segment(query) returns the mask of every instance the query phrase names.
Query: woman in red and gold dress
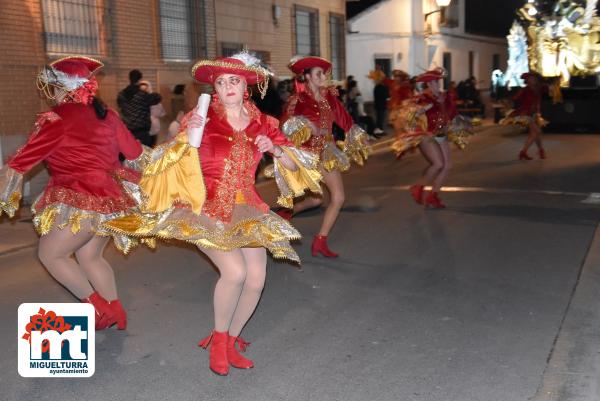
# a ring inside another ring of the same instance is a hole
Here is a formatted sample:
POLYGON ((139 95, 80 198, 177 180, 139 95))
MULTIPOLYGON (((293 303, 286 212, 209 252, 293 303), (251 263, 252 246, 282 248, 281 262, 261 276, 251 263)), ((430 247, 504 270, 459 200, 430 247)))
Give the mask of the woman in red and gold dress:
POLYGON ((526 87, 520 90, 512 99, 517 103, 517 109, 509 111, 506 118, 500 121, 501 125, 517 124, 528 128, 528 136, 523 147, 518 156, 519 160, 533 160, 527 153, 530 146, 535 142, 537 146, 540 159, 546 159, 546 154, 542 144, 541 133, 541 128, 548 123, 540 115, 542 94, 548 89, 543 85, 541 76, 536 73, 524 73, 521 77, 526 83, 526 87))
POLYGON ((419 204, 423 204, 427 207, 438 208, 445 208, 438 194, 451 168, 451 157, 449 141, 453 142, 462 149, 466 146, 465 136, 471 134, 469 122, 457 116, 456 101, 453 96, 440 90, 439 82, 445 75, 443 69, 436 69, 425 72, 417 77, 416 81, 424 84, 425 88, 421 93, 404 102, 399 116, 393 123, 398 132, 397 141, 391 146, 399 156, 411 149, 418 147, 422 154, 429 164, 422 176, 410 189, 413 199, 419 204), (430 193, 425 196, 424 187, 431 184, 432 189, 430 193))
MULTIPOLYGON (((296 93, 290 97, 285 108, 283 131, 291 138, 295 145, 312 152, 320 156, 323 181, 330 194, 330 199, 318 234, 314 237, 311 248, 312 255, 316 257, 319 252, 328 258, 340 256, 329 249, 327 239, 345 200, 345 195, 341 172, 349 170, 351 159, 361 166, 368 156, 367 135, 359 126, 354 124, 352 118, 339 100, 335 89, 327 85, 327 75, 332 66, 330 62, 319 57, 308 56, 295 59, 288 66, 296 75, 296 93), (345 140, 339 149, 332 135, 333 121, 346 132, 345 140)), ((309 195, 289 209, 278 212, 283 218, 290 219, 293 214, 322 204, 322 197, 309 195)))
MULTIPOLYGON (((136 206, 136 201, 125 192, 117 177, 135 181, 140 177, 133 171, 122 167, 119 161, 119 152, 129 159, 135 159, 142 155, 142 147, 130 133, 115 112, 107 109, 95 96, 99 84, 93 76, 103 65, 99 61, 83 56, 72 56, 55 60, 38 74, 38 88, 56 104, 50 111, 39 114, 34 129, 27 142, 8 162, 0 172, 0 208, 10 216, 14 215, 21 197, 23 175, 40 162, 46 162, 50 176, 47 186, 32 206, 36 231, 41 235, 38 252, 40 260, 53 277, 78 298, 94 305, 96 312, 96 329, 104 329, 116 323, 119 329, 126 329, 126 313, 118 298, 113 269, 103 257, 103 250, 111 234, 102 228, 102 222, 125 214, 129 209, 136 206)), ((134 243, 126 237, 114 233, 113 237, 117 247, 126 253, 134 243)))
POLYGON ((212 85, 215 89, 206 119, 191 111, 184 119, 181 132, 173 142, 156 149, 154 160, 145 169, 139 185, 145 195, 144 213, 133 214, 107 223, 107 227, 119 233, 140 237, 172 238, 193 243, 210 258, 220 273, 214 292, 214 331, 198 345, 205 348, 210 345, 210 370, 219 375, 227 375, 231 366, 242 369, 253 368, 253 362, 239 354, 237 347, 243 352, 248 344, 239 335, 252 315, 261 297, 266 275, 267 249, 276 257, 300 261, 289 242, 300 238, 300 234, 288 222, 269 210, 269 206, 258 195, 255 186, 255 174, 260 160, 266 151, 274 157, 274 173, 281 195, 277 201, 284 206, 290 204, 293 197, 302 195, 305 190, 320 191, 317 156, 294 148, 280 130, 278 120, 260 112, 250 99, 247 86, 257 84, 263 95, 270 74, 253 55, 243 52, 227 58, 199 61, 192 67, 192 75, 198 82, 212 85), (191 153, 179 145, 187 142, 186 129, 205 127, 199 149, 191 153), (187 167, 174 172, 186 160, 196 161, 187 167))

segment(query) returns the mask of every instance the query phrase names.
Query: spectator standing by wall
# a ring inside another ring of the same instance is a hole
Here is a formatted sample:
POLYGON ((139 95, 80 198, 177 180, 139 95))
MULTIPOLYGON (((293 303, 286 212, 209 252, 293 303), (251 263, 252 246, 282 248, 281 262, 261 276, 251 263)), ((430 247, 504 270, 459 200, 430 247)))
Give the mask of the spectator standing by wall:
POLYGON ((374 131, 374 135, 380 135, 384 133, 385 119, 386 119, 387 103, 389 96, 389 89, 387 85, 385 85, 385 75, 384 78, 377 80, 374 89, 374 106, 376 117, 376 127, 374 131))
MULTIPOLYGON (((166 112, 161 102, 150 107, 150 111, 151 127, 149 132, 150 136, 156 137, 160 133, 161 129, 161 123, 160 119, 166 115, 166 112)), ((152 87, 149 81, 140 81, 140 87, 144 92, 148 93, 152 93, 152 87)), ((154 138, 154 143, 156 143, 156 138, 154 138)))
POLYGON ((117 103, 120 109, 121 115, 127 127, 138 140, 143 144, 149 146, 154 146, 156 138, 150 135, 151 123, 151 106, 161 103, 161 95, 157 93, 147 93, 142 90, 139 83, 142 78, 142 74, 139 70, 135 69, 129 72, 129 76, 130 84, 119 93, 117 99, 117 103))

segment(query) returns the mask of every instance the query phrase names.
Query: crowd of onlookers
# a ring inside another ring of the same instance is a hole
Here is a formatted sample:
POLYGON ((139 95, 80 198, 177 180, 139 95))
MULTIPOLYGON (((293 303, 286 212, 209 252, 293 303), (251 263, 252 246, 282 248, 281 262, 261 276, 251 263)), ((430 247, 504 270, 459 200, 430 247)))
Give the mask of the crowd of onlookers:
MULTIPOLYGON (((172 91, 170 109, 168 115, 162 104, 162 96, 154 91, 150 82, 142 79, 144 75, 136 69, 129 72, 130 84, 118 94, 117 102, 124 122, 134 136, 147 146, 154 146, 161 131, 161 120, 168 119, 169 124, 164 136, 167 140, 179 132, 182 118, 193 106, 186 102, 186 89, 184 84, 175 85, 172 91)), ((373 98, 371 113, 366 112, 364 100, 354 76, 348 76, 344 82, 339 82, 337 86, 340 101, 344 104, 354 122, 358 124, 370 135, 377 138, 385 134, 388 109, 390 102, 392 84, 396 76, 388 78, 379 65, 368 77, 374 81, 373 98)), ((257 91, 252 92, 252 98, 261 111, 280 119, 284 114, 284 107, 289 97, 294 91, 294 79, 277 80, 272 79, 263 99, 257 91)), ((470 77, 457 85, 452 81, 447 90, 455 96, 459 110, 470 115, 483 115, 485 110, 475 77, 470 77)), ((342 140, 344 133, 334 125, 334 136, 342 140)), ((414 79, 409 79, 411 91, 415 89, 414 79)))

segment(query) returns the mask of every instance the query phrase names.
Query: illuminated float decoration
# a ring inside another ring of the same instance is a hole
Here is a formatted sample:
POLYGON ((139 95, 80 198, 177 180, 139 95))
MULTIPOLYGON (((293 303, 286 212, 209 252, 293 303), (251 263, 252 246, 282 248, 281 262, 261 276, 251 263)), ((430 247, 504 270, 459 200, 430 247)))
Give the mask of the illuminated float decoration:
MULTIPOLYGON (((555 1, 529 0, 517 13, 526 25, 526 30, 529 44, 528 49, 529 69, 539 73, 545 77, 559 77, 560 85, 564 87, 568 86, 572 76, 580 76, 595 75, 600 72, 600 19, 597 15, 597 0, 563 0, 555 1)), ((509 34, 509 46, 511 43, 509 34)))

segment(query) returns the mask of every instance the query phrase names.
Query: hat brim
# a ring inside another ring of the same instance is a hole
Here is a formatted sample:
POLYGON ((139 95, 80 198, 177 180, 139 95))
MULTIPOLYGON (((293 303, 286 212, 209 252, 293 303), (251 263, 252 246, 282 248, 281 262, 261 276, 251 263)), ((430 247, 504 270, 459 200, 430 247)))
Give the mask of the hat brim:
POLYGON ((440 80, 444 78, 442 75, 434 74, 423 74, 419 76, 418 76, 416 80, 416 82, 423 82, 423 83, 440 80))
POLYGON ((302 74, 306 70, 315 67, 321 67, 326 73, 330 71, 333 65, 327 60, 323 58, 315 56, 308 56, 297 60, 289 64, 288 67, 290 70, 296 74, 302 74))
MULTIPOLYGON (((98 70, 104 66, 104 64, 98 60, 85 56, 67 56, 59 59, 55 60, 48 65, 59 70, 63 71, 63 69, 62 67, 69 63, 75 62, 79 62, 86 66, 92 75, 98 70)), ((64 71, 65 72, 68 73, 68 71, 64 71)))
POLYGON ((224 74, 231 74, 240 76, 246 80, 247 84, 252 85, 262 82, 266 79, 266 74, 257 68, 250 67, 240 64, 225 62, 217 60, 201 60, 192 67, 191 74, 195 80, 201 83, 213 84, 218 77, 224 74))

